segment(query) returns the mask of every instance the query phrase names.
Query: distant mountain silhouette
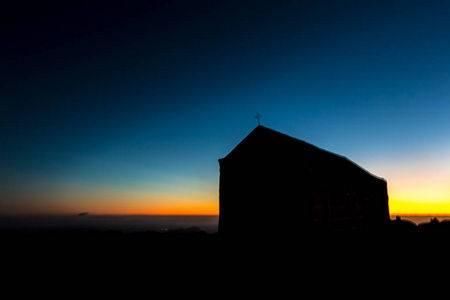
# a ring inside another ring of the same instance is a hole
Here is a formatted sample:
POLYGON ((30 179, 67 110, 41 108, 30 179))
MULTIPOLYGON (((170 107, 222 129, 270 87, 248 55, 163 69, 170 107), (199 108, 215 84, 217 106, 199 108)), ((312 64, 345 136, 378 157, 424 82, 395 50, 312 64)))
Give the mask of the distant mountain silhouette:
POLYGON ((373 175, 344 157, 324 150, 305 142, 259 125, 224 158, 219 159, 220 173, 219 203, 220 208, 219 225, 219 233, 233 236, 249 234, 282 235, 357 231, 381 228, 390 222, 389 215, 387 185, 386 181, 373 175))

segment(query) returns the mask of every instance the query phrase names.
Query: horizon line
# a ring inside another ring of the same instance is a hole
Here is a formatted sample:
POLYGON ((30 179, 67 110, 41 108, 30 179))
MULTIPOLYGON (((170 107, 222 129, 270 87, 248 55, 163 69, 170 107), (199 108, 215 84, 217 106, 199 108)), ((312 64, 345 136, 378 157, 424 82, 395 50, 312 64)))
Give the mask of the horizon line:
MULTIPOLYGON (((89 213, 83 216, 79 216, 79 213, 26 213, 20 214, 22 213, 0 213, 0 217, 38 216, 78 216, 81 218, 87 216, 212 216, 219 216, 219 214, 206 214, 202 213, 196 214, 191 213, 185 214, 175 214, 149 213, 150 214, 141 213, 89 213)), ((400 217, 450 217, 450 213, 394 213, 396 214, 391 213, 389 214, 390 218, 399 216, 400 217)))
POLYGON ((89 213, 85 215, 81 216, 80 217, 78 212, 73 214, 69 213, 26 213, 22 214, 18 213, 8 214, 9 213, 4 214, 0 213, 0 217, 30 216, 79 216, 81 219, 82 217, 91 216, 219 216, 219 214, 166 214, 162 214, 154 213, 156 214, 151 214, 135 213, 137 214, 129 213, 118 214, 110 213, 89 213))
POLYGON ((396 216, 405 217, 450 217, 450 214, 448 213, 434 213, 436 214, 428 213, 407 213, 403 214, 399 213, 400 214, 390 214, 390 217, 398 217, 396 216))

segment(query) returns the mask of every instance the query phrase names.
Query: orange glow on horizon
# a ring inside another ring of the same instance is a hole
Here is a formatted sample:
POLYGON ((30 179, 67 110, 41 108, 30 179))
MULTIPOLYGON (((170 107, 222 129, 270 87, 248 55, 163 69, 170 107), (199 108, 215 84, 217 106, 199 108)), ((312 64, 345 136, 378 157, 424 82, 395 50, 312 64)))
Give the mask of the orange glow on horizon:
POLYGON ((407 201, 389 200, 389 205, 390 215, 393 216, 400 215, 407 216, 450 216, 450 203, 437 203, 419 202, 407 201))
MULTIPOLYGON (((87 212, 92 215, 209 215, 213 216, 219 214, 218 195, 194 195, 191 197, 160 195, 153 195, 139 192, 121 193, 117 193, 93 194, 81 194, 50 198, 40 199, 36 197, 27 202, 30 204, 26 206, 20 205, 10 205, 2 208, 0 214, 3 215, 76 215, 82 212, 87 212)), ((10 201, 10 203, 20 203, 20 201, 10 201)))
POLYGON ((133 207, 117 209, 109 209, 104 212, 98 214, 105 214, 128 215, 219 215, 219 208, 218 204, 212 203, 214 204, 197 203, 193 202, 193 203, 178 204, 168 205, 159 204, 157 205, 138 208, 133 207))
MULTIPOLYGON (((22 197, 12 198, 0 207, 2 215, 76 215, 83 211, 93 215, 206 215, 215 216, 219 215, 219 194, 215 191, 202 193, 198 192, 184 195, 160 194, 144 191, 129 191, 115 190, 104 193, 84 193, 80 192, 67 195, 62 193, 44 197, 35 196, 29 199, 22 197), (28 205, 19 205, 26 202, 28 205)), ((450 186, 445 185, 443 180, 431 182, 401 182, 388 179, 389 209, 391 216, 450 216, 450 186)))
POLYGON ((369 158, 369 159, 361 164, 375 174, 382 177, 387 181, 389 200, 389 210, 391 216, 401 215, 418 216, 443 216, 450 215, 450 161, 447 156, 450 152, 450 144, 446 142, 438 147, 429 147, 426 145, 420 149, 414 149, 391 156, 369 158))
POLYGON ((89 212, 90 214, 101 215, 219 215, 219 205, 215 203, 202 203, 195 201, 190 202, 186 201, 181 202, 167 203, 148 203, 139 205, 139 203, 128 203, 128 205, 112 205, 105 207, 92 208, 89 212))
POLYGON ((430 183, 424 184, 417 183, 409 185, 403 184, 393 184, 389 189, 389 210, 391 215, 412 215, 441 216, 450 215, 450 188, 444 184, 440 183, 428 184, 430 183))
MULTIPOLYGON (((173 215, 212 216, 219 215, 218 205, 211 205, 197 206, 193 205, 194 206, 168 206, 140 207, 142 208, 134 207, 101 207, 85 210, 87 212, 91 215, 173 215)), ((76 215, 82 212, 81 210, 59 209, 55 208, 50 210, 43 209, 35 210, 16 211, 4 212, 0 215, 76 215)))

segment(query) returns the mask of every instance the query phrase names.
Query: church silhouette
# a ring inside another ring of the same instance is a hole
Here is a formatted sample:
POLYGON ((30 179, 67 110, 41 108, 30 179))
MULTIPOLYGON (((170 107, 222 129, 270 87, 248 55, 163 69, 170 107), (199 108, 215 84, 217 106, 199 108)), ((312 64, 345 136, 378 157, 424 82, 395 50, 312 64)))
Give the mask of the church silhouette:
POLYGON ((371 174, 345 157, 332 153, 305 142, 260 125, 259 125, 225 157, 219 160, 220 168, 219 207, 219 234, 231 236, 254 235, 272 235, 349 232, 378 228, 390 222, 388 201, 387 184, 385 180, 371 174))

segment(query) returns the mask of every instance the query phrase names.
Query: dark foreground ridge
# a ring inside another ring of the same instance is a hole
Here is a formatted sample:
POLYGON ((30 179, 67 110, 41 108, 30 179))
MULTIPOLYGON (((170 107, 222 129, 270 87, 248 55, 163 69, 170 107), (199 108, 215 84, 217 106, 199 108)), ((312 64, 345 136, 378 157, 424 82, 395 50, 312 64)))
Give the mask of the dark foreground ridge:
POLYGON ((310 249, 319 248, 325 245, 332 248, 337 247, 347 247, 368 244, 386 247, 407 246, 421 247, 421 245, 428 247, 432 243, 443 243, 450 239, 450 221, 446 220, 440 222, 435 218, 428 222, 417 225, 412 222, 398 218, 390 221, 389 225, 382 228, 349 232, 331 233, 316 233, 307 235, 303 232, 292 235, 290 230, 287 234, 275 234, 271 231, 266 235, 261 234, 253 235, 251 231, 234 237, 228 235, 224 236, 219 233, 208 233, 196 227, 174 229, 163 232, 153 231, 147 231, 128 233, 111 230, 60 230, 56 229, 31 232, 26 231, 14 232, 5 231, 0 233, 0 239, 3 245, 12 248, 33 245, 43 248, 64 245, 98 247, 114 245, 115 249, 130 249, 134 247, 147 246, 155 250, 175 246, 197 246, 220 247, 216 250, 237 247, 242 247, 254 248, 268 245, 259 249, 262 252, 270 247, 270 251, 284 251, 283 246, 299 249, 310 249))
POLYGON ((395 220, 386 228, 370 232, 353 232, 311 235, 254 235, 250 232, 239 237, 223 236, 218 233, 209 234, 196 228, 190 228, 161 232, 152 231, 129 233, 114 231, 52 231, 36 233, 0 233, 4 265, 14 274, 22 276, 24 270, 40 273, 44 270, 57 277, 55 282, 66 282, 67 274, 96 282, 102 277, 118 279, 122 286, 136 286, 136 279, 144 286, 155 283, 156 279, 172 288, 181 284, 191 287, 210 286, 233 287, 241 282, 250 293, 267 293, 267 289, 279 291, 279 286, 288 285, 283 290, 318 288, 332 284, 346 286, 349 282, 353 285, 365 282, 375 274, 383 272, 383 280, 389 283, 389 276, 393 276, 392 282, 398 279, 399 273, 391 271, 398 269, 402 271, 411 266, 436 265, 448 258, 446 243, 450 236, 450 222, 440 222, 434 221, 418 226, 407 221, 395 220), (266 286, 263 290, 251 288, 248 282, 258 283, 259 287, 266 286))

